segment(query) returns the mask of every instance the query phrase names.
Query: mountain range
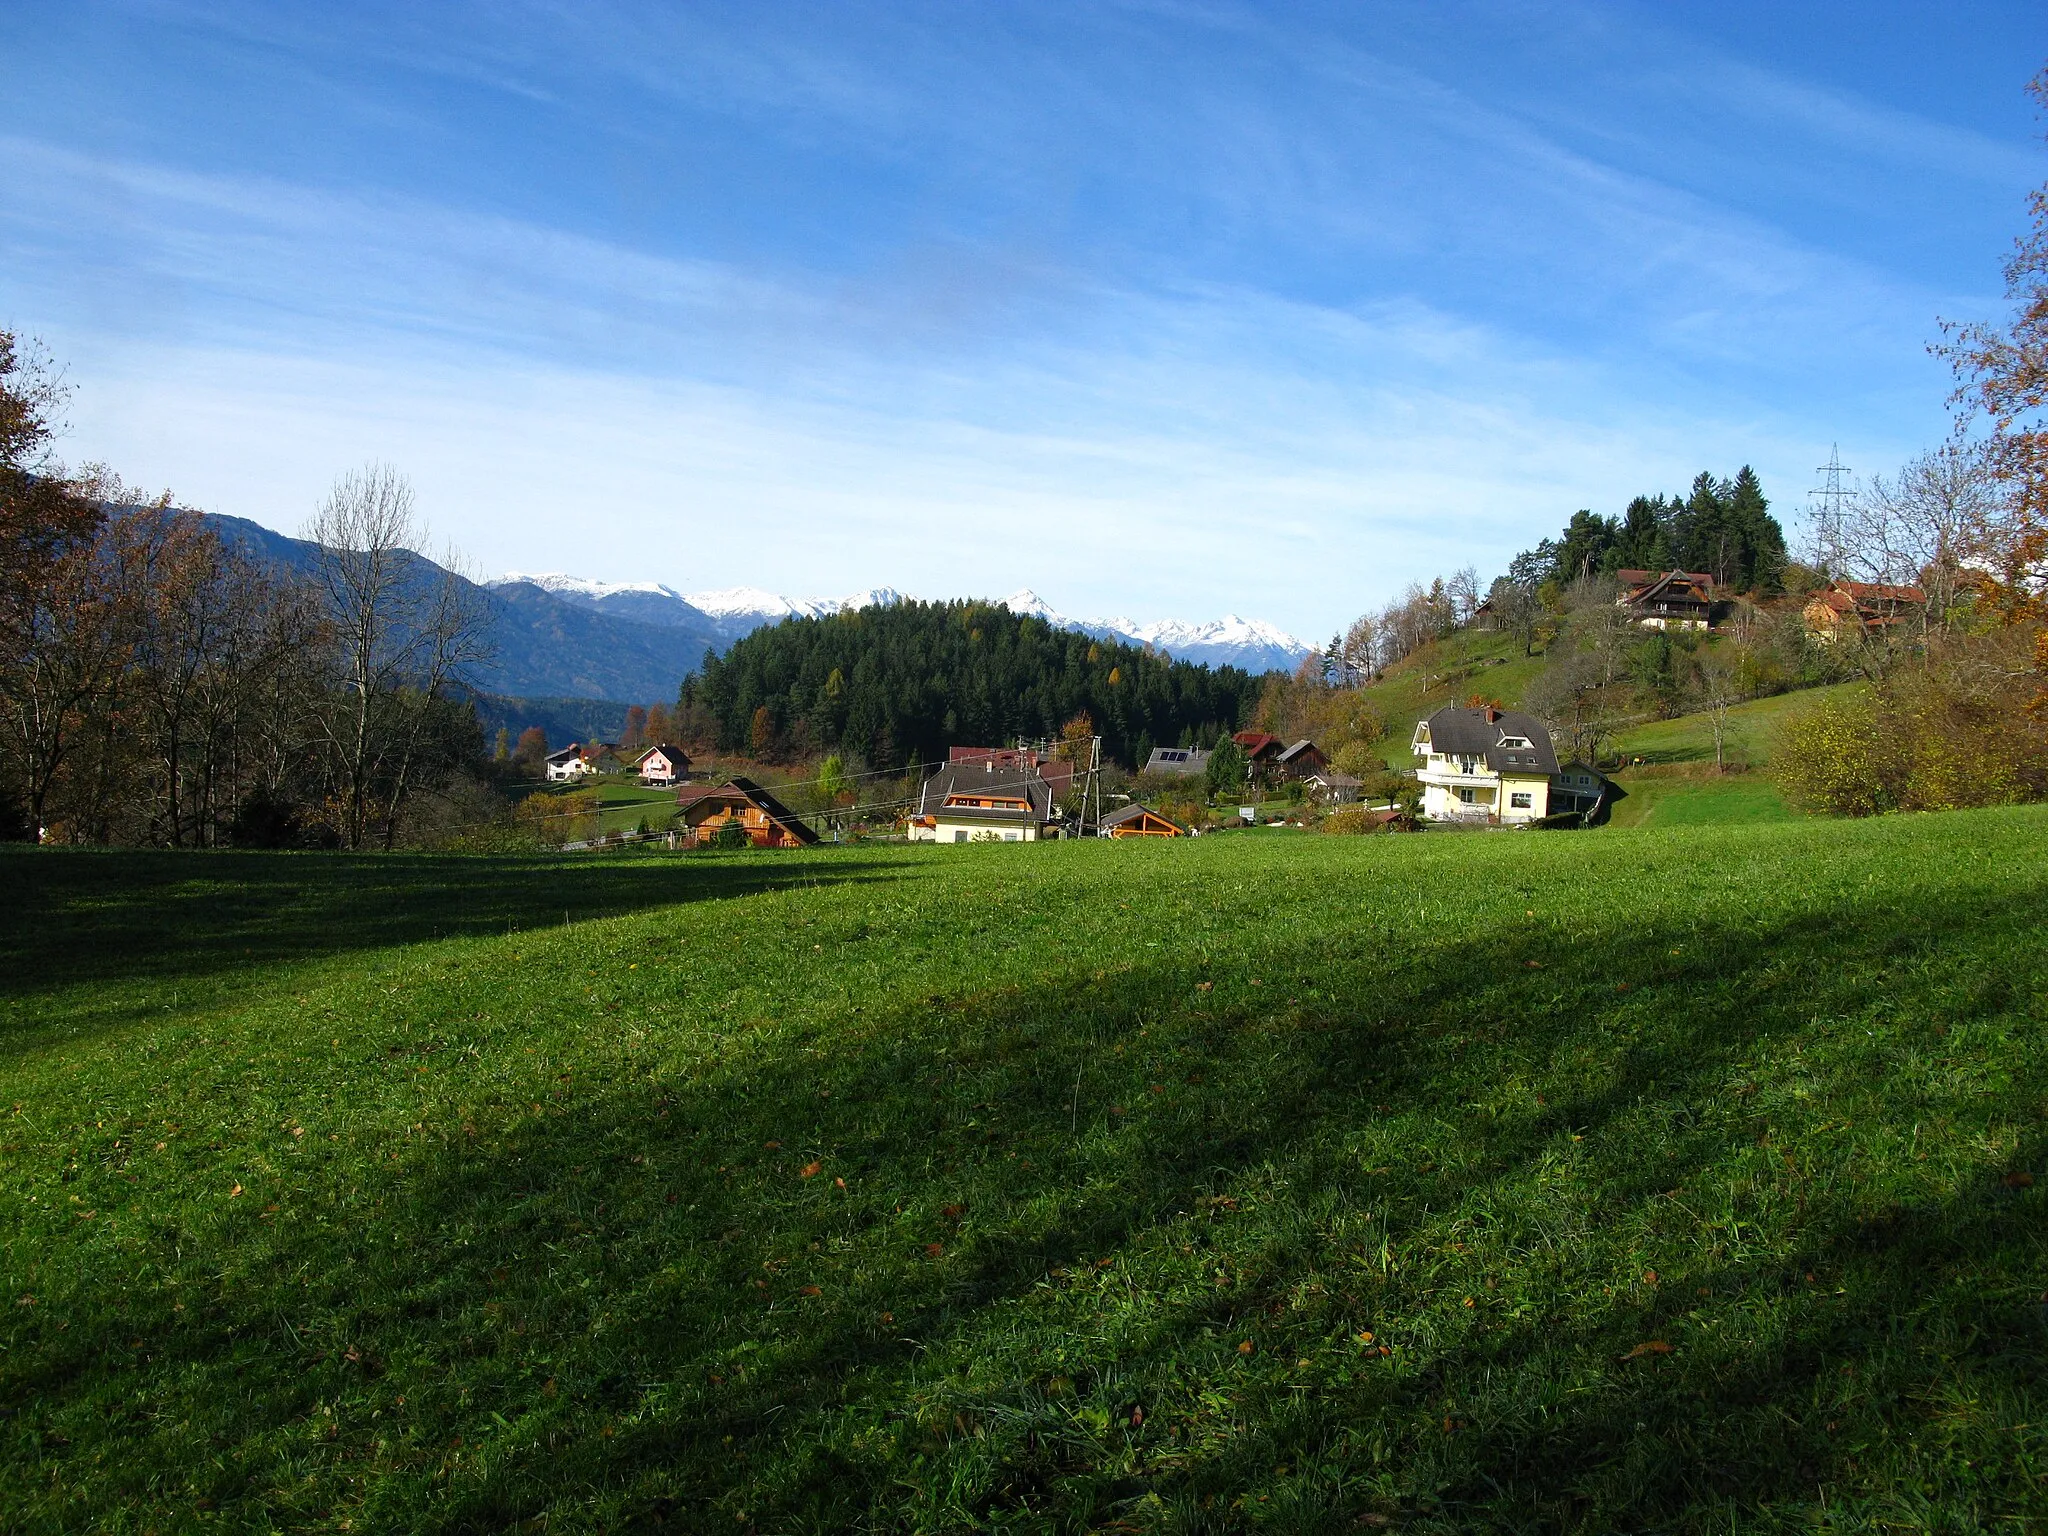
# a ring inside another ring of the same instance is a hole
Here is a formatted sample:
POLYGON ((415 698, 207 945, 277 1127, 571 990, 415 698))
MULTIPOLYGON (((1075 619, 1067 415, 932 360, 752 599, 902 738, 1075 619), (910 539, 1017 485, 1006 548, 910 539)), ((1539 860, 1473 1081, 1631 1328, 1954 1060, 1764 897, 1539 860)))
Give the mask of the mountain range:
MULTIPOLYGON (((885 586, 835 598, 791 598, 749 586, 685 594, 660 583, 606 583, 559 573, 514 573, 487 584, 497 593, 526 588, 606 616, 718 634, 728 643, 761 626, 792 617, 814 617, 905 600, 905 594, 885 586)), ((1011 612, 1032 615, 1055 627, 1151 648, 1177 659, 1203 664, 1236 666, 1256 674, 1272 669, 1291 670, 1314 649, 1274 626, 1233 616, 1201 623, 1173 620, 1142 623, 1125 618, 1075 618, 1059 612, 1027 587, 1000 600, 1011 612)))
MULTIPOLYGON (((629 703, 674 699, 682 679, 700 665, 707 650, 720 651, 764 624, 904 601, 903 594, 885 587, 828 599, 792 599, 749 587, 683 594, 656 583, 610 584, 561 575, 511 573, 480 585, 457 577, 487 613, 494 656, 472 678, 487 725, 545 723, 551 736, 600 730, 629 703)), ((1014 612, 1032 614, 1059 627, 1154 648, 1186 661, 1239 667, 1254 672, 1295 666, 1311 649, 1272 627, 1231 618, 1205 624, 1068 619, 1027 590, 1003 600, 1014 612)), ((317 547, 245 519, 206 513, 205 522, 226 541, 263 560, 302 571, 312 567, 317 547)), ((415 554, 423 575, 435 576, 442 568, 415 554)))

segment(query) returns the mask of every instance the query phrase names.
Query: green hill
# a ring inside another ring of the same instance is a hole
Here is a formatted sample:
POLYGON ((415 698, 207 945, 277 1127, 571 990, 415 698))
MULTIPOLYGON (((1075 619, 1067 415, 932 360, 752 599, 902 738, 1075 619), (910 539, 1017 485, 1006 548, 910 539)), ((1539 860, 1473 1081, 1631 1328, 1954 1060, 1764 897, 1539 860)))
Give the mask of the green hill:
POLYGON ((2048 810, 1722 829, 1710 861, 1690 836, 1255 839, 580 859, 6 852, 0 954, 9 1090, 0 1184, 1 1527, 40 1530, 945 1530, 1983 1528, 2040 1513, 2048 1424, 2042 1105, 2048 810))
POLYGON ((1524 657, 1520 641, 1511 635, 1468 629, 1426 646, 1387 668, 1382 678, 1369 686, 1366 693, 1388 728, 1380 746, 1386 763, 1395 768, 1413 768, 1415 760, 1408 749, 1415 723, 1446 704, 1462 704, 1476 694, 1509 707, 1518 707, 1527 689, 1543 669, 1543 656, 1524 657))

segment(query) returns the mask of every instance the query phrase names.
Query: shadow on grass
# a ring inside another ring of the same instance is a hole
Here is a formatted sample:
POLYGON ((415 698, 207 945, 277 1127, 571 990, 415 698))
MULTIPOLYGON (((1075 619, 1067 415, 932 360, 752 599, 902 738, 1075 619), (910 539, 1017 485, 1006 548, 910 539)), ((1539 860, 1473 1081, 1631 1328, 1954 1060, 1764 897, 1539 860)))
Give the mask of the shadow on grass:
MULTIPOLYGON (((498 1131, 453 1135, 387 1188, 373 1216, 334 1207, 162 1235, 150 1260, 168 1271, 181 1244, 240 1277, 185 1321, 145 1305, 63 1334, 19 1322, 7 1383, 24 1481, 47 1487, 116 1399, 131 1445, 75 1477, 148 1508, 205 1498, 231 1520, 324 1518, 346 1503, 392 1529, 503 1529, 519 1521, 791 1531, 1000 1528, 1325 1529, 1366 1516, 1447 1529, 1683 1529, 1784 1519, 1821 1504, 1939 1529, 2040 1494, 2001 1426, 2040 1420, 2048 1339, 2026 1286, 2043 1258, 2039 1194, 1983 1178, 1898 1199, 1757 1149, 1774 1126, 1747 1098, 1758 1058, 1800 1040, 1808 1091, 1856 1093, 1882 1062, 1829 1055, 1819 1020, 1857 1015, 1881 975, 1897 1032, 2000 1021, 2043 980, 2024 911, 1989 897, 1949 907, 1938 942, 1916 910, 1878 905, 1778 924, 1596 932, 1531 973, 1533 934, 1468 931, 1421 949, 1383 934, 1266 945, 1215 964, 1157 962, 834 1019, 833 1032, 730 1036, 720 1063, 564 1087, 498 1131), (1756 1186, 1748 1259, 1684 1211, 1728 1180, 1756 1186), (1523 1289, 1511 1310, 1451 1250, 1495 1242, 1500 1278, 1523 1289), (1679 1255, 1639 1285, 1620 1224, 1679 1255), (1941 990, 1953 966, 2008 978, 1968 999, 1941 990), (1398 1353, 1359 1356, 1356 1330, 1382 1329, 1398 1353), (1559 1179, 1586 1230, 1558 1237, 1559 1179), (1382 1239, 1400 1251, 1392 1269, 1368 1261, 1382 1239)), ((2027 1119, 2038 1092, 2017 1073, 1968 1114, 2027 1119)))
POLYGON ((794 855, 766 852, 547 856, 33 850, 0 846, 0 876, 11 889, 0 915, 0 996, 30 994, 83 981, 192 979, 341 953, 454 937, 508 934, 681 903, 742 897, 780 889, 894 878, 902 868, 849 853, 794 855))

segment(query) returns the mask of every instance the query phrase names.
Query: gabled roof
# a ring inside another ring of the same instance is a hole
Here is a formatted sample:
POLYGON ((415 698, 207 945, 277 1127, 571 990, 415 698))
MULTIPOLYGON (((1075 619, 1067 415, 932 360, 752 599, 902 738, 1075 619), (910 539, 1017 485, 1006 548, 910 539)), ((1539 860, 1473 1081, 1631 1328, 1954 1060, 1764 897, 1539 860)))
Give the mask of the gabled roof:
POLYGON ((1283 745, 1281 739, 1269 733, 1248 730, 1235 733, 1233 739, 1253 761, 1259 760, 1262 756, 1279 750, 1283 745))
POLYGON ((581 759, 583 744, 572 742, 564 747, 547 755, 544 761, 548 763, 565 763, 573 759, 581 759))
POLYGON ((1355 790, 1362 787, 1363 780, 1338 770, 1325 768, 1311 775, 1307 782, 1314 784, 1319 783, 1333 789, 1348 789, 1355 790))
POLYGON ((1429 746, 1433 753, 1483 759, 1490 770, 1498 774, 1549 775, 1558 772, 1557 760, 1547 727, 1537 718, 1522 711, 1446 706, 1428 717, 1429 746), (1515 737, 1530 742, 1528 748, 1505 748, 1501 742, 1515 737))
POLYGON ((1620 572, 1618 577, 1631 588, 1622 600, 1632 606, 1661 598, 1676 601, 1711 602, 1714 582, 1711 574, 1673 570, 1660 575, 1644 572, 1620 572))
POLYGON ((1302 739, 1291 744, 1279 753, 1277 762, 1288 763, 1312 750, 1321 756, 1320 750, 1312 740, 1302 739))
POLYGON ((1100 818, 1099 829, 1106 830, 1148 817, 1174 829, 1176 833, 1185 835, 1187 829, 1159 812, 1139 803, 1134 802, 1100 818))
POLYGON ((1160 748, 1154 748, 1142 770, 1143 772, 1185 776, 1205 773, 1210 755, 1209 751, 1193 748, 1160 748))
POLYGON ((1025 800, 1029 815, 1041 821, 1051 818, 1054 790, 1035 768, 1006 766, 993 758, 950 763, 934 772, 922 785, 917 810, 919 815, 935 815, 943 811, 949 816, 977 807, 948 806, 948 800, 957 797, 972 797, 1025 800))
POLYGON ((660 742, 648 745, 636 758, 635 762, 644 762, 648 756, 658 752, 673 764, 687 763, 689 759, 683 749, 671 743, 660 742))

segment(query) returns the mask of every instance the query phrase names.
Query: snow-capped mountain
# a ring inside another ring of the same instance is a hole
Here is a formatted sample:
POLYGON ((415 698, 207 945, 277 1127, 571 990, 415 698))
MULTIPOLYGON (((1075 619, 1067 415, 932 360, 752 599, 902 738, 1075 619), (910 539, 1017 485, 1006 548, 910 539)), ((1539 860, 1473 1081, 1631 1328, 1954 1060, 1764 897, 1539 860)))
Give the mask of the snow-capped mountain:
MULTIPOLYGON (((728 643, 762 626, 793 617, 818 617, 906 600, 902 592, 883 586, 835 598, 788 597, 750 586, 685 593, 655 582, 608 583, 561 573, 510 573, 487 584, 496 589, 525 584, 572 604, 636 622, 710 632, 728 643)), ((1172 619, 1143 623, 1121 617, 1101 619, 1077 618, 1062 614, 1028 588, 1000 600, 1014 613, 1033 615, 1056 627, 1129 644, 1146 645, 1177 659, 1212 665, 1233 665, 1249 671, 1291 670, 1314 649, 1272 625, 1228 615, 1218 620, 1196 623, 1172 619)))
POLYGON ((816 617, 872 605, 901 601, 901 594, 884 587, 836 598, 788 598, 750 586, 684 594, 664 584, 652 582, 611 583, 557 572, 537 573, 510 572, 486 584, 494 589, 523 585, 534 587, 566 602, 642 623, 710 631, 725 641, 736 639, 758 627, 793 616, 816 617))
POLYGON ((750 621, 748 628, 794 616, 819 617, 870 606, 887 606, 903 600, 903 594, 891 588, 879 587, 837 598, 789 598, 748 586, 687 594, 686 601, 720 621, 750 621))
POLYGON ((1176 620, 1141 623, 1122 617, 1099 619, 1075 618, 1059 613, 1028 587, 1001 600, 1012 612, 1037 616, 1053 626, 1109 639, 1150 646, 1177 659, 1214 665, 1232 665, 1254 672, 1292 669, 1315 649, 1272 625, 1227 614, 1223 619, 1198 623, 1176 620))

